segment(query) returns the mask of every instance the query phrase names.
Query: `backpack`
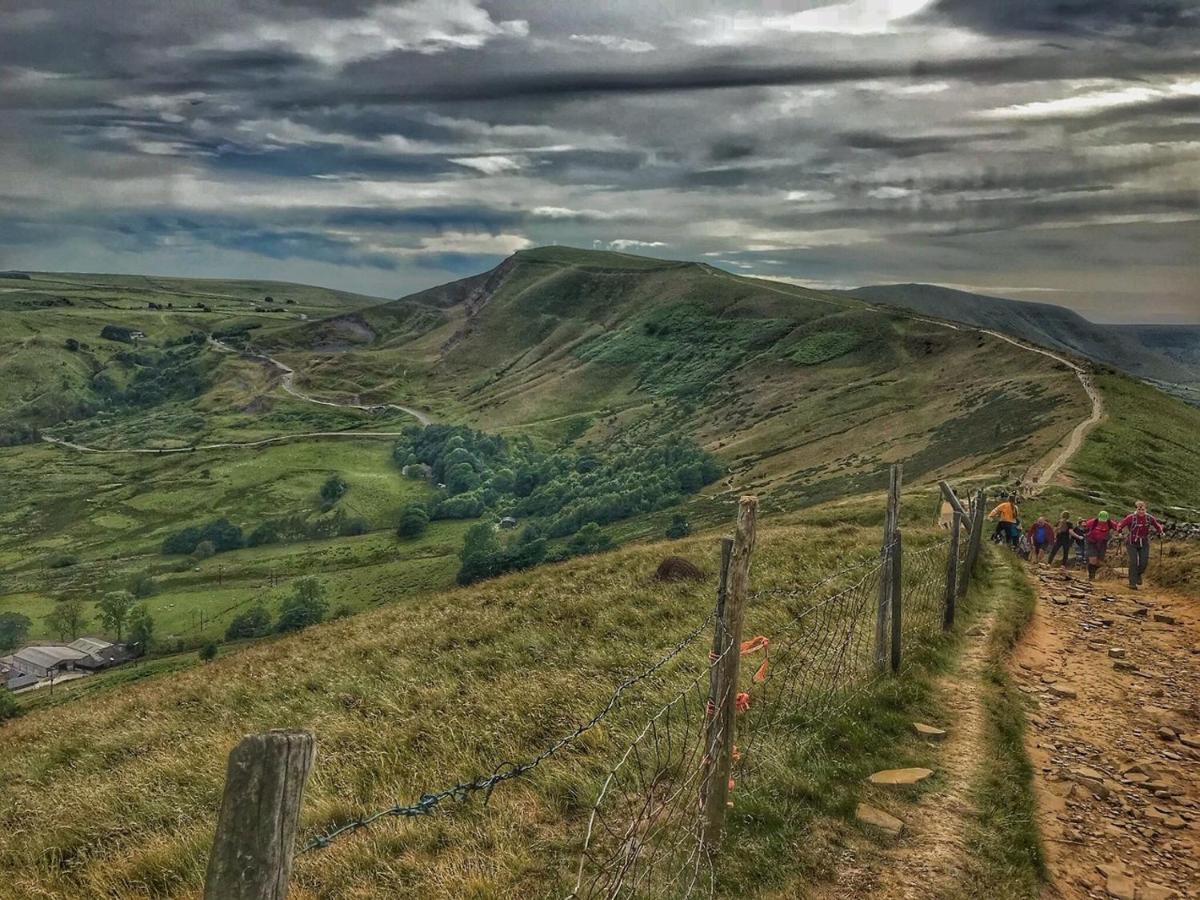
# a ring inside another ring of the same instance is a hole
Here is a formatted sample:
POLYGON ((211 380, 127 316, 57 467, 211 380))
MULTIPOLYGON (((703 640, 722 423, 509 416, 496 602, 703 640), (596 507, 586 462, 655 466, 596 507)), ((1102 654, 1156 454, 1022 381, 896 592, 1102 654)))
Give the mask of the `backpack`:
POLYGON ((1097 519, 1093 518, 1086 523, 1086 539, 1091 542, 1098 544, 1107 542, 1108 536, 1112 528, 1111 522, 1103 522, 1097 519))

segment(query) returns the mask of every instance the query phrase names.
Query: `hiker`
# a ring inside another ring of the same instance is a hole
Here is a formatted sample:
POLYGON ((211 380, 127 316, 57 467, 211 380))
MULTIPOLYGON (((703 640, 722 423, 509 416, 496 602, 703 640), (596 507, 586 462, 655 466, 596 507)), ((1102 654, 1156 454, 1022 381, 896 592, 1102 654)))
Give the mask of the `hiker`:
POLYGON ((1149 562, 1150 529, 1155 529, 1161 538, 1165 530, 1157 519, 1148 513, 1145 501, 1139 500, 1135 502, 1135 511, 1123 518, 1117 526, 1118 535, 1128 531, 1126 543, 1129 564, 1128 573, 1129 586, 1134 590, 1138 590, 1149 562))
POLYGON ((1084 525, 1085 538, 1087 547, 1088 573, 1088 581, 1093 581, 1100 565, 1104 560, 1110 533, 1115 530, 1107 511, 1100 511, 1096 517, 1088 520, 1084 525))
POLYGON ((1061 568, 1065 572, 1068 568, 1073 543, 1082 538, 1082 534, 1076 530, 1069 511, 1063 511, 1058 522, 1055 527, 1055 542, 1048 558, 1048 564, 1052 566, 1060 549, 1062 552, 1061 568))
POLYGON ((1086 546, 1086 519, 1081 517, 1076 526, 1075 537, 1076 561, 1081 568, 1085 566, 1087 561, 1086 546))
POLYGON ((1019 523, 1019 508, 1016 503, 1016 494, 1010 494, 1007 499, 996 506, 988 515, 988 519, 998 519, 996 533, 1003 533, 1009 545, 1015 549, 1018 545, 1020 537, 1019 523))
POLYGON ((1035 564, 1040 564, 1043 552, 1047 552, 1055 543, 1055 529, 1044 516, 1039 516, 1035 522, 1029 529, 1027 533, 1032 558, 1035 564))

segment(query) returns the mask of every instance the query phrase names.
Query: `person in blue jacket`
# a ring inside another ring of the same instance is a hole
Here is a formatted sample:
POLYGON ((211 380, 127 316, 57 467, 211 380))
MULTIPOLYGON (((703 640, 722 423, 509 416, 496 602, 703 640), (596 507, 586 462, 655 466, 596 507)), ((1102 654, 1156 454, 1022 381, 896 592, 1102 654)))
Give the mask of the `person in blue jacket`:
POLYGON ((1036 563, 1041 563, 1043 553, 1048 553, 1050 548, 1054 546, 1056 538, 1054 526, 1043 516, 1039 516, 1035 522, 1029 529, 1027 533, 1030 547, 1031 559, 1036 563))

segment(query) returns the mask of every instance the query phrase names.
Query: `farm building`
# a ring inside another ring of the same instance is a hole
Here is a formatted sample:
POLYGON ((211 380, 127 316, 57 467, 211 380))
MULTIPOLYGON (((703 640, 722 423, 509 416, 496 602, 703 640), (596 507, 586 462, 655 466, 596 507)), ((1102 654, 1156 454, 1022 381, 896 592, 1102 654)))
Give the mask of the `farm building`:
POLYGON ((105 668, 127 660, 129 656, 123 647, 95 638, 84 637, 66 645, 42 645, 25 647, 13 654, 11 658, 12 672, 40 678, 47 678, 53 673, 78 670, 92 671, 105 668))

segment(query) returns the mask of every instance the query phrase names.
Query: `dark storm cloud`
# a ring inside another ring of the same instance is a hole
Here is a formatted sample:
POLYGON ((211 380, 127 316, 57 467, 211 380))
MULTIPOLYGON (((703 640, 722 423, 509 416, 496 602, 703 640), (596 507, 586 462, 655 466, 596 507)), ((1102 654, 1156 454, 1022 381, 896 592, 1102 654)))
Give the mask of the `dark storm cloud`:
POLYGON ((952 21, 978 30, 1001 34, 1037 34, 1082 36, 1113 35, 1136 40, 1159 40, 1166 32, 1200 29, 1200 7, 1192 0, 938 0, 932 12, 952 21))
MULTIPOLYGON (((531 4, 517 0, 210 0, 125 0, 120 4, 55 0, 5 17, 0 47, 0 268, 115 268, 292 278, 394 296, 485 267, 520 247, 551 241, 736 263, 733 270, 844 284, 921 279, 997 284, 1093 284, 1096 297, 1120 298, 1142 289, 1175 316, 1184 284, 1200 280, 1185 239, 1196 236, 1200 72, 1194 4, 1173 0, 1085 3, 1080 0, 937 0, 910 17, 914 3, 693 0, 685 11, 667 0, 610 0, 603 4, 531 4)), ((1086 304, 1093 295, 1074 288, 1065 295, 1086 304)))

